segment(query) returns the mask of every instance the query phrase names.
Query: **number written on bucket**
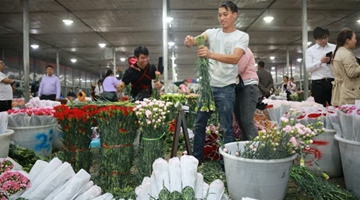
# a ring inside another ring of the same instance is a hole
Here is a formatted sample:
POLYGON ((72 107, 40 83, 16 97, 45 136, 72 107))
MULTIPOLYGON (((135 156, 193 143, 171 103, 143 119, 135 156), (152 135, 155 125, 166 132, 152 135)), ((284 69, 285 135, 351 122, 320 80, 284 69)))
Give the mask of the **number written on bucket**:
POLYGON ((35 137, 38 142, 36 146, 35 147, 35 151, 37 152, 45 150, 45 152, 49 152, 51 151, 53 136, 53 129, 50 129, 49 132, 49 134, 43 133, 38 133, 35 137))

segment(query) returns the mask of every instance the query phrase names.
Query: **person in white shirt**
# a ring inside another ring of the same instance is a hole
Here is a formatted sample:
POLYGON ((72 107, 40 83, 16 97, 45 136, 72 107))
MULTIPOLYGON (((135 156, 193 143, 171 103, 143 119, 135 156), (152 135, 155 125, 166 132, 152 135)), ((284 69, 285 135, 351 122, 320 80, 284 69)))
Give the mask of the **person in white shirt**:
POLYGON ((323 105, 324 106, 331 105, 332 87, 332 81, 334 81, 334 77, 330 67, 331 56, 334 51, 336 46, 334 44, 328 43, 329 37, 329 29, 321 27, 316 27, 313 32, 313 36, 316 42, 316 44, 307 49, 306 54, 306 67, 307 71, 311 73, 311 81, 312 79, 311 88, 311 93, 314 98, 315 102, 323 105))
POLYGON ((13 91, 11 85, 15 83, 15 80, 9 79, 3 72, 3 71, 5 67, 5 63, 0 59, 0 112, 5 111, 6 111, 12 108, 13 91))
MULTIPOLYGON (((220 129, 223 136, 224 144, 231 142, 233 142, 232 119, 233 121, 232 114, 234 109, 236 77, 238 73, 237 63, 244 54, 248 46, 249 40, 249 36, 247 33, 237 30, 235 26, 235 22, 238 16, 238 8, 236 4, 230 1, 224 1, 218 8, 218 18, 221 28, 208 29, 201 34, 208 43, 209 47, 202 45, 198 47, 197 56, 208 58, 210 63, 211 63, 209 72, 211 77, 210 84, 214 97, 215 104, 220 120, 220 129)), ((205 131, 206 125, 211 113, 200 111, 201 104, 200 102, 195 120, 194 133, 193 156, 201 162, 204 153, 205 131)), ((185 46, 190 47, 196 45, 196 37, 187 34, 184 41, 185 46)))
POLYGON ((97 85, 96 85, 94 90, 95 94, 95 100, 99 99, 102 93, 103 93, 102 80, 100 79, 97 83, 97 85))

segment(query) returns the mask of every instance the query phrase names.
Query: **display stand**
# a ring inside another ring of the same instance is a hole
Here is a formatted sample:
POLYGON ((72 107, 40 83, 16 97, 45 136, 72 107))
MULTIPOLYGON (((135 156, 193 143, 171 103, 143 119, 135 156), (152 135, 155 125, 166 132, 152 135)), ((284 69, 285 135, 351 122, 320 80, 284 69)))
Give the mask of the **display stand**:
POLYGON ((182 108, 180 108, 176 119, 176 128, 174 133, 172 149, 171 153, 171 157, 176 157, 179 143, 180 130, 180 126, 182 128, 185 140, 186 149, 187 151, 187 155, 192 155, 192 151, 190 142, 189 135, 187 129, 185 117, 185 114, 182 108))

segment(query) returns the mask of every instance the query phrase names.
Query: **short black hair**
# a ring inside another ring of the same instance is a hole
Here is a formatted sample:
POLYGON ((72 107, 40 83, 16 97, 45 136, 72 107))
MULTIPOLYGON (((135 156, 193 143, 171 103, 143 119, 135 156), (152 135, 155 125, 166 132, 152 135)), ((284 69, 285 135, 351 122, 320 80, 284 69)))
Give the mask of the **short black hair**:
POLYGON ((106 76, 106 77, 111 75, 112 73, 113 75, 113 71, 110 69, 108 69, 105 76, 106 76))
POLYGON ((148 49, 144 46, 141 46, 137 47, 134 51, 135 58, 136 56, 137 58, 141 55, 139 54, 148 55, 149 55, 149 53, 148 49))
POLYGON ((183 83, 188 82, 186 78, 185 80, 184 78, 183 83))
POLYGON ((226 9, 227 11, 229 10, 234 13, 238 13, 238 8, 236 4, 231 1, 225 1, 221 3, 219 7, 220 9, 221 7, 226 9))
POLYGON ((313 37, 315 40, 320 39, 326 37, 330 36, 329 35, 329 30, 325 27, 316 27, 313 31, 313 37))
POLYGON ((45 69, 50 68, 54 69, 55 68, 51 65, 47 65, 45 69))
POLYGON ((262 67, 262 69, 265 65, 266 64, 262 61, 259 61, 258 63, 258 67, 262 67))

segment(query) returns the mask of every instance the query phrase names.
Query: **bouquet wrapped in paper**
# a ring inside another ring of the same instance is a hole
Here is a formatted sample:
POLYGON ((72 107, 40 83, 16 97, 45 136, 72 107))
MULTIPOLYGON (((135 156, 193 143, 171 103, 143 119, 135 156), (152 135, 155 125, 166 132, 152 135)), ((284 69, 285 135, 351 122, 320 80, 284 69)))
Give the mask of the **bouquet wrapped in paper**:
POLYGON ((5 199, 14 200, 19 198, 20 196, 30 185, 29 175, 23 171, 16 171, 14 167, 16 166, 9 160, 3 159, 0 163, 0 198, 1 200, 5 199))
POLYGON ((145 177, 141 185, 136 188, 137 200, 147 200, 152 198, 159 200, 182 199, 197 199, 220 200, 228 199, 226 195, 224 195, 225 188, 223 182, 219 180, 215 180, 209 185, 204 182, 202 174, 197 172, 198 161, 195 157, 184 155, 180 161, 178 157, 170 159, 169 164, 162 158, 157 159, 154 163, 154 177, 145 177), (155 190, 152 189, 153 185, 156 185, 157 189, 155 190), (153 183, 153 178, 155 179, 155 183, 153 183))
POLYGON ((343 137, 344 139, 353 140, 354 140, 353 127, 353 120, 354 112, 356 108, 355 105, 346 105, 338 107, 338 114, 341 125, 343 137))
POLYGON ((57 121, 54 117, 55 110, 51 107, 46 107, 42 108, 34 108, 14 109, 16 108, 7 111, 9 115, 8 118, 8 123, 9 127, 20 127, 39 126, 43 126, 47 125, 56 124, 57 121))

